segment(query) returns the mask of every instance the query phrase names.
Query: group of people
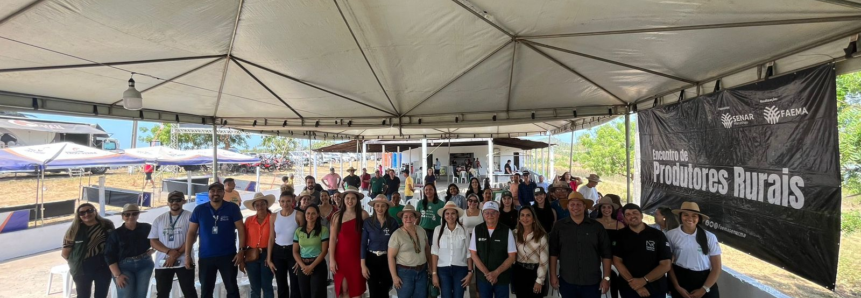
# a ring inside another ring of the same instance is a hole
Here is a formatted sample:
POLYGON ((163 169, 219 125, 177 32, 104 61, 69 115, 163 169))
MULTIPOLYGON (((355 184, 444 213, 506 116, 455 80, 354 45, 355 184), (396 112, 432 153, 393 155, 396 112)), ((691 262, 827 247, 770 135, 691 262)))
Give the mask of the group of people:
MULTIPOLYGON (((247 273, 252 297, 326 297, 330 281, 337 297, 360 297, 367 291, 371 298, 387 297, 393 287, 399 298, 449 297, 508 297, 510 291, 521 297, 545 297, 550 286, 559 290, 562 297, 598 297, 609 292, 614 297, 664 297, 669 292, 675 297, 718 297, 717 281, 720 271, 720 247, 715 236, 699 225, 708 218, 695 203, 686 202, 678 209, 659 208, 656 212, 656 226, 644 225, 642 209, 633 203, 621 206, 618 196, 608 194, 591 201, 581 190, 592 191, 600 180, 596 174, 576 192, 565 179, 558 179, 546 189, 537 185, 526 172, 504 190, 498 202, 488 184, 483 185, 473 177, 463 195, 457 185, 451 184, 439 195, 435 183, 424 183, 421 201, 402 205, 399 190, 390 181, 399 181, 392 170, 382 189, 374 189, 374 182, 381 179, 378 171, 367 186, 374 199, 367 201, 370 213, 362 207, 364 177, 355 176, 353 168, 343 181, 325 181, 326 190, 309 175, 299 193, 285 183, 277 200, 280 211, 270 212, 277 198, 259 193, 240 203, 256 214, 243 218, 238 204, 226 199, 226 184, 214 183, 209 186, 209 202, 195 207, 193 212, 184 211, 185 195, 174 191, 168 197, 169 211, 157 217, 151 224, 138 222, 140 207, 129 203, 122 210, 123 225, 116 229, 111 221, 99 217, 93 205, 86 203, 78 206, 77 216, 64 237, 63 257, 67 259, 80 297, 90 297, 91 285, 95 285, 94 297, 105 297, 111 281, 115 282, 119 297, 145 297, 154 270, 158 297, 168 297, 175 278, 185 297, 197 297, 194 272, 199 270, 200 296, 210 298, 219 279, 229 297, 239 297, 238 271, 247 273)), ((409 198, 413 192, 410 176, 403 172, 409 198)))

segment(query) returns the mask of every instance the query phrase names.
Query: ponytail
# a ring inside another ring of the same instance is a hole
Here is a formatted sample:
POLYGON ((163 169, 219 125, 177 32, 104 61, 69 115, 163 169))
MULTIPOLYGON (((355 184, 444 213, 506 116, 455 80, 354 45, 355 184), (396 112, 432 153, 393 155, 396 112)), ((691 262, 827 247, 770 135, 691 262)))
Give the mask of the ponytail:
POLYGON ((700 245, 701 251, 702 251, 704 255, 709 255, 710 251, 709 250, 707 235, 705 230, 702 225, 697 225, 696 240, 696 242, 700 245))

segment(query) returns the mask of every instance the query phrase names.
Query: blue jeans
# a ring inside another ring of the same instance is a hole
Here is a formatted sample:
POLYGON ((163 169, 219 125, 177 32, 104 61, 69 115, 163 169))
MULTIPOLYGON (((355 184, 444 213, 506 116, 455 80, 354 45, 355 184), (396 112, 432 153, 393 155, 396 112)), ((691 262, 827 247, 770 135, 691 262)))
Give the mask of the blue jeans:
MULTIPOLYGON (((141 259, 134 260, 129 258, 123 260, 118 263, 119 268, 122 274, 127 277, 127 279, 125 287, 121 288, 117 285, 117 297, 121 298, 130 297, 145 297, 149 289, 150 281, 154 268, 153 259, 147 256, 141 259)), ((113 280, 116 284, 116 279, 113 280)))
POLYGON ((509 284, 502 284, 498 283, 493 285, 488 282, 484 280, 479 279, 477 282, 480 297, 485 298, 509 298, 509 284))
POLYGON ((576 285, 568 283, 562 278, 560 276, 559 280, 560 288, 560 294, 562 298, 601 298, 600 283, 592 285, 576 285))
POLYGON ((460 285, 462 285, 462 281, 468 273, 467 267, 463 266, 448 266, 444 267, 438 267, 437 272, 440 284, 442 298, 463 298, 464 296, 465 288, 460 285))
POLYGON ((402 282, 401 287, 397 291, 398 298, 427 298, 427 268, 420 271, 398 267, 397 268, 397 273, 402 282))
POLYGON ((250 283, 251 297, 257 298, 261 297, 261 290, 264 298, 273 298, 274 295, 272 283, 274 275, 268 266, 265 265, 266 250, 260 253, 260 258, 256 261, 246 263, 246 270, 250 283))

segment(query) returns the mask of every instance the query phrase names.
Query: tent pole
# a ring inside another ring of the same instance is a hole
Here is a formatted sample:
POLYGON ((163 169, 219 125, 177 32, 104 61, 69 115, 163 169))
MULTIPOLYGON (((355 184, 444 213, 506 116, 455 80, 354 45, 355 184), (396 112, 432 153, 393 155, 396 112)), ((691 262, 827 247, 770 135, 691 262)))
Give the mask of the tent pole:
MULTIPOLYGON (((43 226, 44 224, 44 185, 43 185, 40 189, 41 197, 40 212, 41 214, 40 219, 43 226)), ((41 174, 42 182, 44 184, 45 174, 44 166, 41 174)))
POLYGON ((493 148, 493 140, 492 138, 488 138, 487 143, 488 150, 487 167, 487 175, 490 186, 494 185, 494 177, 493 148))
POLYGON ((361 160, 362 164, 361 165, 363 169, 367 169, 367 160, 366 156, 367 152, 367 144, 363 141, 358 141, 361 142, 361 151, 362 149, 361 156, 361 160))
POLYGON ((216 124, 213 120, 212 127, 212 138, 213 138, 212 142, 213 150, 213 167, 212 171, 213 177, 213 183, 218 182, 218 159, 217 150, 218 142, 217 137, 218 139, 217 128, 216 124))
MULTIPOLYGON (((421 139, 421 162, 422 166, 421 168, 424 173, 421 173, 420 176, 422 178, 425 176, 429 168, 428 167, 428 163, 427 159, 428 155, 427 148, 427 140, 428 139, 425 138, 421 139)), ((423 178, 422 180, 422 184, 424 184, 423 178)))
POLYGON ((626 111, 625 116, 625 144, 626 166, 626 173, 625 171, 626 181, 627 203, 632 203, 631 177, 631 173, 630 146, 630 115, 629 111, 626 111))
MULTIPOLYGON (((37 184, 36 185, 37 190, 35 198, 36 198, 35 203, 36 206, 38 206, 39 200, 39 194, 41 190, 41 185, 40 172, 38 167, 36 171, 37 184)), ((33 211, 35 212, 34 216, 34 226, 38 226, 38 217, 39 211, 38 209, 33 211)))
POLYGON ((571 139, 569 155, 569 173, 573 171, 573 150, 575 137, 574 136, 575 131, 572 130, 571 133, 571 139))
POLYGON ((318 162, 317 154, 316 154, 311 150, 313 143, 313 142, 309 137, 309 152, 310 150, 313 156, 313 172, 312 170, 313 176, 314 176, 316 181, 318 172, 317 171, 318 165, 317 160, 318 162))

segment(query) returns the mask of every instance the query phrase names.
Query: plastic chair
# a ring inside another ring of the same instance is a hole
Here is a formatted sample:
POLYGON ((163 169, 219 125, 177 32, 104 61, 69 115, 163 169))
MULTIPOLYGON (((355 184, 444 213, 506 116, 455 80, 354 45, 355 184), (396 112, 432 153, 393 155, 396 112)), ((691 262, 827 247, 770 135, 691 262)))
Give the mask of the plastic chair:
POLYGON ((457 183, 466 183, 468 182, 467 173, 466 171, 462 171, 461 174, 460 181, 457 183))
POLYGON ((63 297, 66 298, 70 297, 73 284, 71 281, 71 277, 68 264, 65 264, 52 267, 49 272, 49 277, 48 284, 46 292, 46 296, 50 294, 51 287, 53 279, 53 275, 61 275, 63 286, 63 297))

